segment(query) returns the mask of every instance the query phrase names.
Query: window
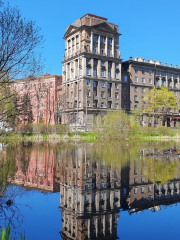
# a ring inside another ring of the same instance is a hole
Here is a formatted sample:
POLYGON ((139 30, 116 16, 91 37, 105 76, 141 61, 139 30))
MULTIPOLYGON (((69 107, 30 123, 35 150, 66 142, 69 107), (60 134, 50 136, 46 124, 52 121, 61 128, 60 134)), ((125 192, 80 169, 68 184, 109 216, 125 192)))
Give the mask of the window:
POLYGON ((103 43, 105 43, 105 37, 100 36, 102 37, 100 37, 100 42, 103 43))
POLYGON ((93 102, 93 107, 97 108, 97 101, 95 99, 93 102))
POLYGON ((101 77, 105 77, 105 70, 101 70, 101 77))
POLYGON ((165 81, 166 80, 162 79, 162 86, 165 86, 165 81))
POLYGON ((118 109, 118 103, 115 103, 115 109, 118 109))
POLYGON ((148 192, 151 192, 151 186, 148 186, 148 192))
POLYGON ((138 96, 136 94, 134 97, 134 101, 137 102, 138 100, 138 96))
POLYGON ((97 87, 97 82, 95 80, 93 83, 93 87, 97 88, 95 87, 97 87))
POLYGON ((105 87, 105 83, 103 82, 101 82, 101 87, 105 87))
POLYGON ((118 69, 119 65, 118 63, 115 63, 115 69, 118 69))
POLYGON ((96 53, 96 49, 97 49, 94 45, 93 47, 93 52, 96 53))
POLYGON ((100 50, 100 54, 103 55, 104 51, 105 50, 101 48, 100 50))
POLYGON ((108 71, 108 78, 111 78, 111 73, 112 72, 108 71))
POLYGON ((119 84, 115 83, 115 89, 118 89, 118 85, 119 84))
POLYGON ((101 104, 101 108, 104 108, 105 106, 103 101, 101 104))
POLYGON ((109 48, 107 51, 107 55, 110 56, 111 54, 111 50, 109 48))
POLYGON ((109 101, 108 104, 108 108, 111 108, 112 103, 109 101))
POLYGON ((101 61, 101 66, 105 66, 105 61, 101 61))
POLYGON ((119 79, 119 73, 117 72, 115 72, 115 78, 118 79, 119 79))
POLYGON ((50 88, 52 88, 52 82, 50 82, 50 88))
POLYGON ((164 77, 165 75, 165 73, 163 72, 161 72, 161 76, 164 77))
POLYGON ((105 92, 103 90, 101 93, 101 98, 105 98, 105 92))
POLYGON ((158 86, 159 84, 159 80, 157 78, 155 81, 155 86, 158 86))
POLYGON ((137 92, 138 92, 138 87, 134 87, 134 91, 137 92))
POLYGON ((149 78, 149 84, 152 84, 152 80, 153 79, 149 78))
POLYGON ((145 78, 142 78, 142 83, 145 83, 145 78))
POLYGON ((87 106, 90 107, 90 101, 87 101, 87 106))
POLYGON ((91 81, 87 80, 87 86, 90 86, 90 82, 91 81))
POLYGON ((97 61, 98 60, 94 59, 93 64, 95 66, 97 66, 97 61))
POLYGON ((137 188, 134 188, 134 194, 137 194, 137 188))
POLYGON ((136 178, 134 178, 134 183, 137 183, 138 181, 138 179, 136 178))
POLYGON ((87 97, 90 97, 90 90, 87 90, 87 97))
POLYGON ((142 70, 142 74, 145 74, 145 70, 143 68, 142 70))
POLYGON ((135 77, 135 83, 138 83, 138 77, 135 77))
POLYGON ((87 68, 86 70, 86 74, 89 75, 90 75, 90 68, 87 68))
POLYGON ((144 187, 141 188, 141 193, 144 193, 144 187))
POLYGON ((112 39, 110 38, 109 37, 107 41, 108 45, 111 45, 112 43, 112 39))
POLYGON ((86 60, 86 64, 90 64, 91 60, 92 59, 88 58, 86 60))
POLYGON ((115 92, 115 99, 118 99, 118 92, 115 92))
POLYGON ((134 105, 134 110, 137 110, 137 105, 134 105))
POLYGON ((127 76, 124 76, 124 82, 127 82, 127 76))
POLYGON ((97 42, 98 40, 98 39, 97 35, 93 35, 93 42, 97 42))
POLYGON ((149 70, 149 75, 152 75, 152 70, 149 70))
POLYGON ((143 183, 145 182, 145 178, 143 176, 141 179, 142 184, 143 183))
POLYGON ((142 88, 142 93, 145 93, 145 88, 142 88))
POLYGON ((97 70, 95 69, 93 69, 93 76, 97 76, 97 70))

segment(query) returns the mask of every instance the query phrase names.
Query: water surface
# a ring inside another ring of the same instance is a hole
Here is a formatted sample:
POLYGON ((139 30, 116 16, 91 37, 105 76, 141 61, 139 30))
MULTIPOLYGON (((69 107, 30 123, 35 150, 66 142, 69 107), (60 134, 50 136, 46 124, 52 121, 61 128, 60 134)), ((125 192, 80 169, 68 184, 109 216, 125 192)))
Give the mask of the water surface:
POLYGON ((10 221, 14 238, 19 238, 19 232, 25 233, 27 239, 143 239, 172 239, 177 238, 180 208, 180 145, 172 142, 157 143, 135 142, 106 142, 108 143, 60 144, 11 144, 1 147, 0 186, 1 200, 0 226, 5 227, 10 221))

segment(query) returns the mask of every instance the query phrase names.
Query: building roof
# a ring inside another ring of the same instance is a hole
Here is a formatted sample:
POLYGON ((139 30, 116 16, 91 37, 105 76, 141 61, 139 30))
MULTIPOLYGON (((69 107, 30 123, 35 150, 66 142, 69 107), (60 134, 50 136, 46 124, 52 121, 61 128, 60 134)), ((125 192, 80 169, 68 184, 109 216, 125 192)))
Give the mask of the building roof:
POLYGON ((86 13, 88 14, 86 14, 82 17, 79 19, 85 18, 83 17, 93 18, 104 21, 107 21, 107 18, 106 18, 92 14, 86 13))

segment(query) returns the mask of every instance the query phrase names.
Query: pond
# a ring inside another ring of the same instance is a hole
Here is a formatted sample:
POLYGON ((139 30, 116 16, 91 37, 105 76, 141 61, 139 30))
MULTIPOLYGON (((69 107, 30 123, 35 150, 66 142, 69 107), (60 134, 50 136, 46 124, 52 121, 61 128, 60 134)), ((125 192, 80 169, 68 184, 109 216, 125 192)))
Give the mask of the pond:
POLYGON ((20 233, 25 233, 25 240, 38 239, 134 239, 175 239, 178 235, 180 204, 180 144, 173 142, 130 142, 105 142, 101 143, 35 144, 28 143, 16 144, 0 144, 0 224, 0 228, 5 227, 10 223, 13 239, 20 239, 20 233))

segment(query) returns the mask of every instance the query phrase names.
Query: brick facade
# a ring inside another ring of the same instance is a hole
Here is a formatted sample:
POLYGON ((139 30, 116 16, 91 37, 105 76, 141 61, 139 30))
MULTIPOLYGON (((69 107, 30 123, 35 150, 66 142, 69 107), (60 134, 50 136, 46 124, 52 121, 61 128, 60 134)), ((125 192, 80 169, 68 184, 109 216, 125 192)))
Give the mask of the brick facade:
MULTIPOLYGON (((16 90, 16 91, 19 96, 19 100, 17 104, 19 107, 19 109, 22 104, 24 104, 23 99, 23 95, 27 95, 30 102, 32 114, 32 119, 33 117, 32 123, 36 123, 54 124, 56 123, 57 115, 56 117, 57 109, 57 87, 61 84, 62 80, 62 78, 63 77, 54 75, 54 76, 49 75, 45 75, 45 76, 38 78, 32 78, 30 77, 24 80, 17 80, 12 83, 11 88, 12 90, 16 90)), ((26 123, 24 124, 31 123, 31 122, 28 121, 28 117, 25 115, 21 115, 17 117, 19 118, 18 123, 26 123)))

